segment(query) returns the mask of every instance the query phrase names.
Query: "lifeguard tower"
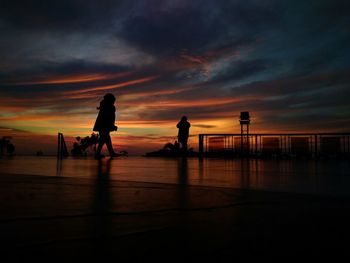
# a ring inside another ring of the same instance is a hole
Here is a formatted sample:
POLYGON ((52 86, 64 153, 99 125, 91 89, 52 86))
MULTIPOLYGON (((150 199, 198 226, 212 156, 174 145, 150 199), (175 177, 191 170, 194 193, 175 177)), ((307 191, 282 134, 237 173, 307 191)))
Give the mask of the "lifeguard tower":
POLYGON ((250 120, 250 116, 249 112, 245 111, 240 113, 240 117, 241 133, 241 152, 242 154, 247 153, 248 155, 249 151, 249 130, 250 120))

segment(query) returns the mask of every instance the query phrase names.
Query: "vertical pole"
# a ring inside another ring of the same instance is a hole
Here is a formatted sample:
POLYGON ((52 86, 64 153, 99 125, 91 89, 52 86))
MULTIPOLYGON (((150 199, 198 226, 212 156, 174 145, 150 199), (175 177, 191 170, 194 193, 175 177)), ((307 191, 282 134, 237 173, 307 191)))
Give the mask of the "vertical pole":
POLYGON ((260 134, 260 139, 259 148, 261 155, 262 153, 262 141, 263 139, 261 135, 260 134))
POLYGON ((313 152, 314 146, 313 142, 314 143, 313 141, 314 139, 312 135, 311 134, 309 138, 310 142, 310 143, 308 151, 310 151, 310 152, 311 157, 313 152))
POLYGON ((241 155, 243 155, 243 124, 241 124, 241 155))
POLYGON ((284 143, 284 139, 282 135, 280 135, 279 138, 279 147, 278 145, 280 153, 281 154, 283 154, 284 143))
POLYGON ((283 147, 284 148, 283 151, 286 156, 287 156, 288 152, 289 154, 288 141, 288 136, 282 136, 283 140, 284 140, 283 147))
POLYGON ((58 133, 58 137, 57 150, 57 158, 60 159, 64 156, 68 156, 68 152, 67 147, 65 142, 64 137, 62 133, 58 133))
POLYGON ((63 137, 61 133, 60 138, 60 144, 61 142, 60 149, 60 158, 62 158, 64 153, 63 141, 63 137))
POLYGON ((317 135, 314 136, 315 144, 314 149, 315 153, 314 157, 315 156, 316 159, 318 155, 318 150, 317 143, 318 145, 317 135))
POLYGON ((64 149, 64 156, 67 157, 68 155, 68 151, 67 147, 63 134, 62 135, 62 141, 64 149))
POLYGON ((233 153, 235 151, 234 146, 234 136, 231 136, 231 147, 233 153))
POLYGON ((247 124, 247 133, 246 138, 247 136, 247 153, 249 156, 250 152, 250 148, 249 133, 249 124, 247 124))
POLYGON ((201 158, 203 155, 203 135, 201 134, 199 134, 199 154, 201 158))
POLYGON ((58 133, 58 138, 57 136, 58 141, 57 146, 57 159, 61 158, 60 157, 60 133, 58 133))
POLYGON ((208 152, 208 136, 205 136, 205 142, 204 151, 207 152, 208 152))

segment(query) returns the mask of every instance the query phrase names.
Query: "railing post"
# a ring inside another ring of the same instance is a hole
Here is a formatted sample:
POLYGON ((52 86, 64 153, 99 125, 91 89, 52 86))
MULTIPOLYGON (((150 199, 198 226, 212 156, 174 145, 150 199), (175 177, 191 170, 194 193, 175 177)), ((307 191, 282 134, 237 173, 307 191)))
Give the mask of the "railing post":
POLYGON ((315 155, 314 155, 316 159, 318 156, 318 140, 317 135, 314 136, 315 144, 315 155))
POLYGON ((57 141, 58 139, 57 144, 57 159, 59 159, 61 155, 61 133, 58 133, 57 141))
POLYGON ((61 159, 64 156, 68 156, 68 152, 66 144, 62 133, 58 133, 58 137, 57 150, 57 159, 61 159))
POLYGON ((199 156, 202 157, 203 155, 203 135, 201 134, 199 134, 199 156))
POLYGON ((240 150, 241 156, 242 158, 243 152, 243 125, 241 125, 241 138, 240 136, 241 140, 241 149, 240 150))
POLYGON ((250 139, 249 130, 249 126, 247 126, 246 142, 246 146, 245 146, 246 148, 245 153, 248 159, 250 156, 250 139))

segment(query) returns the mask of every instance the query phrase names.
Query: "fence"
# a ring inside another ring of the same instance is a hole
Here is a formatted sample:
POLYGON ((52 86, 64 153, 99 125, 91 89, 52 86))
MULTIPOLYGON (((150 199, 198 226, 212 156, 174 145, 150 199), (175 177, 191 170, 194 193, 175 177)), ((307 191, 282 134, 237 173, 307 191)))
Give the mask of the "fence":
POLYGON ((286 156, 331 157, 350 157, 350 133, 296 133, 294 134, 249 134, 242 137, 241 134, 199 134, 199 154, 202 156, 220 156, 224 155, 233 156, 241 156, 245 155, 252 156, 286 156))

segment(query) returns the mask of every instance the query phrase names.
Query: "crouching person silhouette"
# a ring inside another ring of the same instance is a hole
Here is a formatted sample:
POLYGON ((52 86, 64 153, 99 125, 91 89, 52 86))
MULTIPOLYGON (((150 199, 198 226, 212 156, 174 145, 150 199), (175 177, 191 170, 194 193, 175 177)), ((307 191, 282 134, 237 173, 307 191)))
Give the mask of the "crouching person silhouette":
POLYGON ((98 146, 95 155, 95 159, 99 159, 104 156, 100 154, 104 144, 106 144, 109 154, 112 157, 120 156, 115 153, 112 144, 110 133, 111 131, 115 131, 119 128, 115 125, 116 113, 116 109, 114 105, 116 99, 114 95, 108 92, 100 103, 100 107, 97 108, 99 111, 93 130, 99 132, 100 137, 98 146))
POLYGON ((181 148, 184 155, 185 154, 187 153, 187 145, 189 134, 190 124, 187 120, 187 116, 183 116, 177 125, 178 131, 178 140, 181 144, 181 148))

